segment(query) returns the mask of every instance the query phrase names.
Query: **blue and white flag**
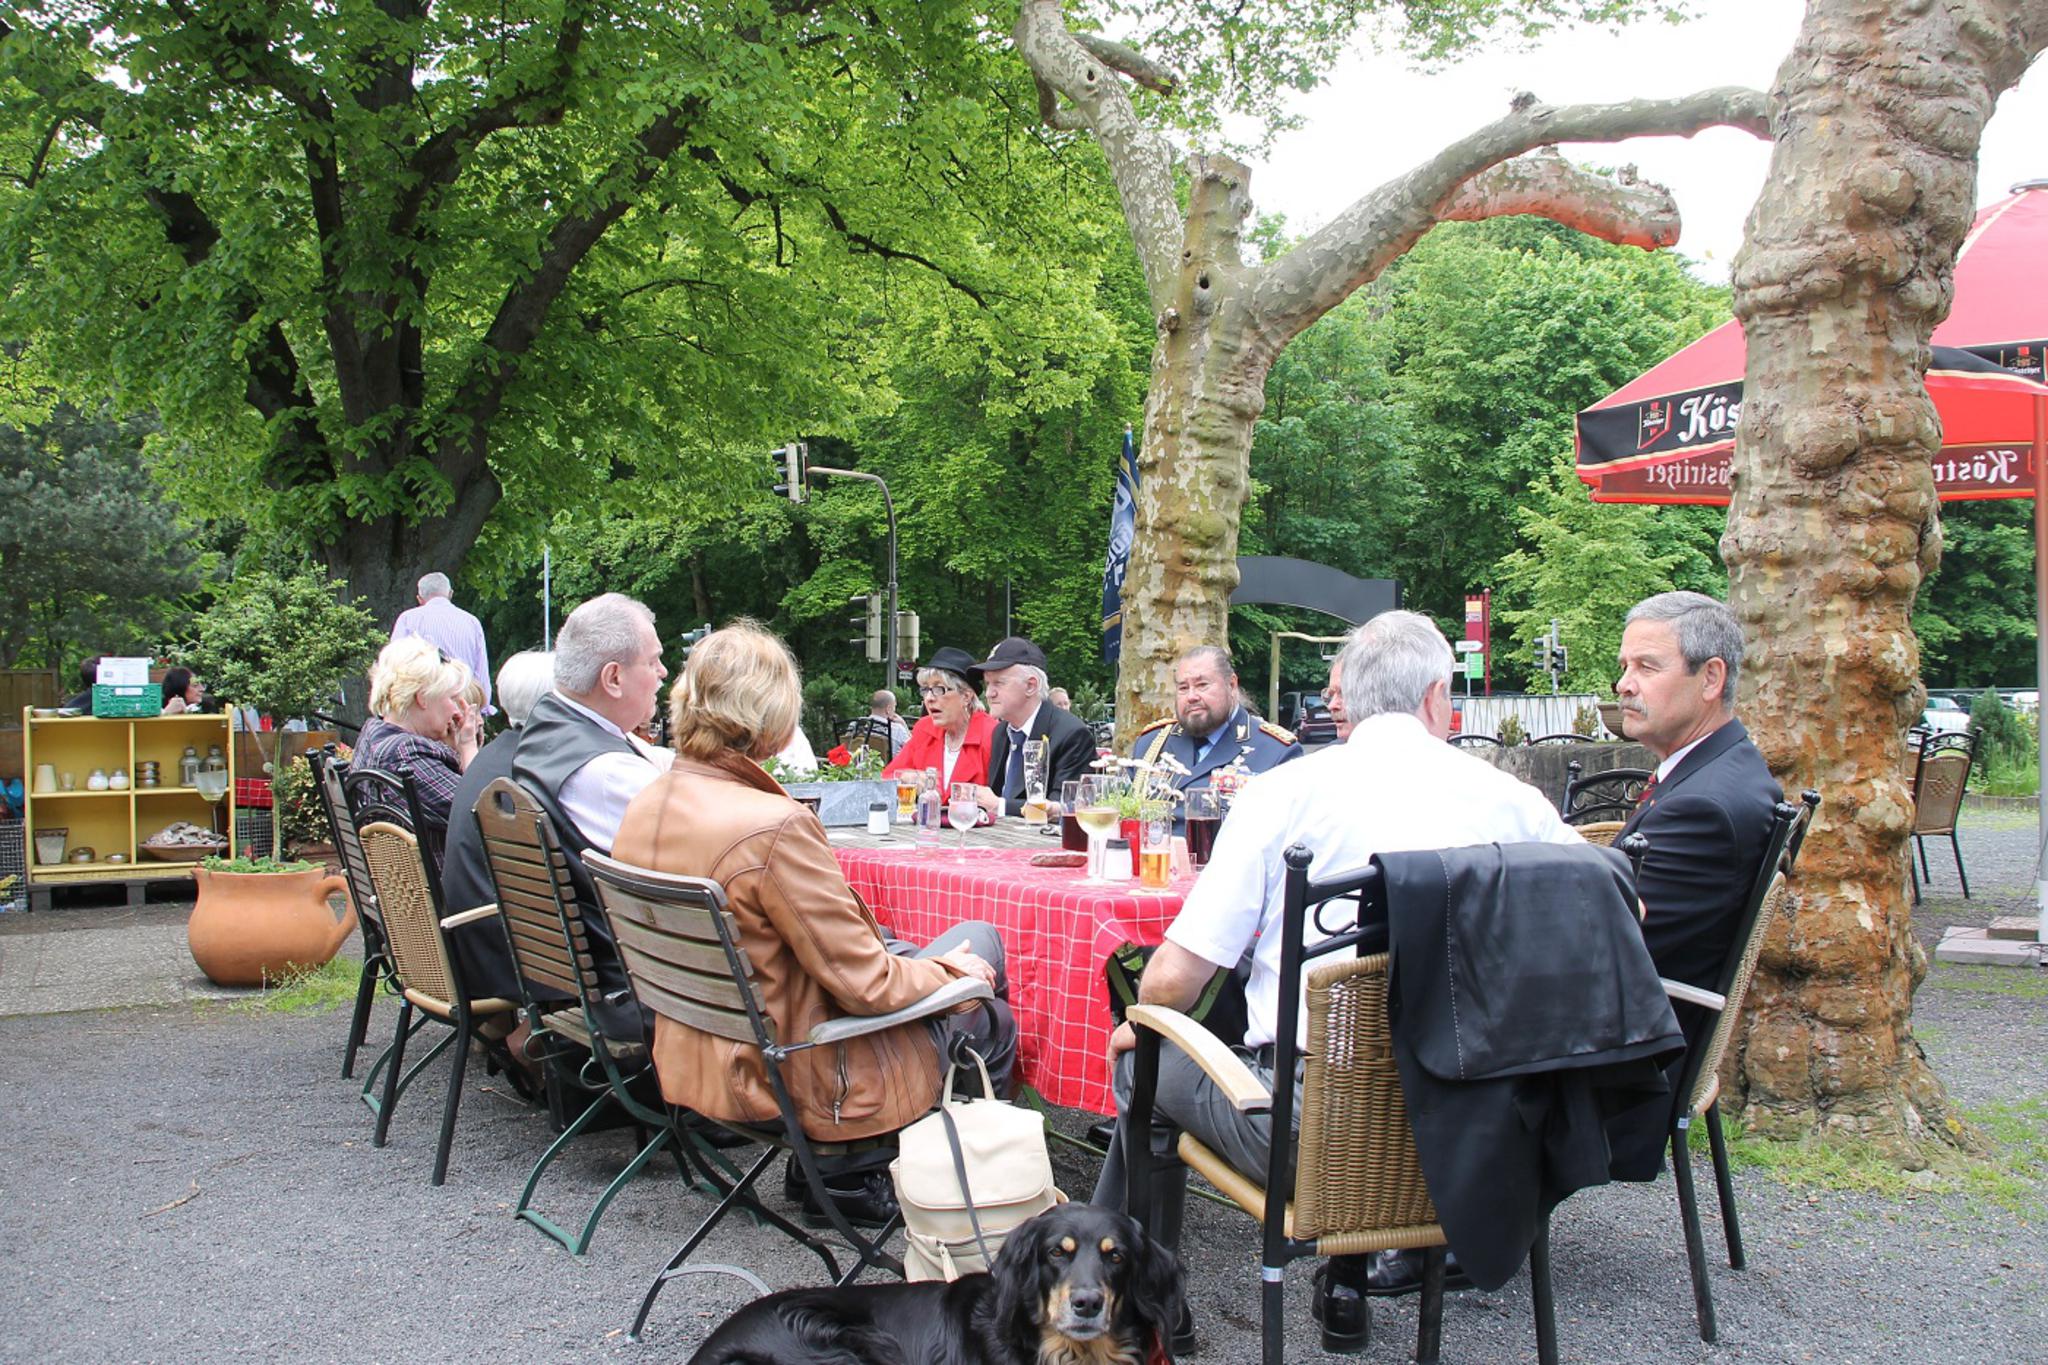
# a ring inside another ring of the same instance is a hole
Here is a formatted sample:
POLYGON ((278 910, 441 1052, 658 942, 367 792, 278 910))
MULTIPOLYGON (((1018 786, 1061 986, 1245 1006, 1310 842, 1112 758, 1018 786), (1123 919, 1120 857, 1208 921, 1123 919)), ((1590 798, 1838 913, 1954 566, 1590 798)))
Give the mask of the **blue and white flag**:
POLYGON ((1112 664, 1119 660, 1121 645, 1122 591, 1135 532, 1135 509, 1138 475, 1132 431, 1128 427, 1124 433, 1122 456, 1117 469, 1115 496, 1103 584, 1102 626, 1104 659, 1112 664))

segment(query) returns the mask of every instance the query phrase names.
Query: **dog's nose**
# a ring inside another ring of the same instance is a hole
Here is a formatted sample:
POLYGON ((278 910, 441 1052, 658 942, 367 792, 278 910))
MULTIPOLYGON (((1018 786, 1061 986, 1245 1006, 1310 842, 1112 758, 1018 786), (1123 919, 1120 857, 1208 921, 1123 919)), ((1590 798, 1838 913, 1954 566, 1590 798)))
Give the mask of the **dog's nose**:
POLYGON ((1097 1317, 1101 1314, 1104 1304, 1104 1294, 1099 1289, 1077 1289, 1070 1292, 1069 1301, 1071 1310, 1076 1317, 1084 1319, 1097 1317))

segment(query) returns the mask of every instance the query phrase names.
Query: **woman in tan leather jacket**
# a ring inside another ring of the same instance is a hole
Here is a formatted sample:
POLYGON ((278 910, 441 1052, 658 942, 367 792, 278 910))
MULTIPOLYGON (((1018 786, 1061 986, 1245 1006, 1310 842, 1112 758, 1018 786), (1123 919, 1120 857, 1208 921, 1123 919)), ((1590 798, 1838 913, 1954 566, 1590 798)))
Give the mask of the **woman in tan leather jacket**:
MULTIPOLYGON (((871 912, 845 881, 816 815, 788 796, 758 763, 786 745, 800 717, 801 685, 795 661, 779 637, 743 619, 697 643, 670 697, 671 732, 678 756, 672 770, 644 789, 626 810, 611 856, 638 866, 716 880, 723 887, 743 948, 756 971, 763 1006, 783 1038, 803 1038, 819 1023, 839 1016, 882 1014, 910 1005, 958 975, 979 976, 1003 994, 1001 941, 988 924, 960 925, 920 952, 888 941, 871 912)), ((943 1047, 961 1033, 1000 1075, 1014 1058, 1014 1021, 1000 999, 932 1023, 921 1022, 795 1054, 782 1071, 805 1130, 816 1141, 846 1141, 893 1132, 929 1110, 939 1097, 943 1047)), ((707 1116, 747 1122, 772 1121, 778 1112, 757 1050, 657 1015, 652 1052, 665 1098, 707 1116)))

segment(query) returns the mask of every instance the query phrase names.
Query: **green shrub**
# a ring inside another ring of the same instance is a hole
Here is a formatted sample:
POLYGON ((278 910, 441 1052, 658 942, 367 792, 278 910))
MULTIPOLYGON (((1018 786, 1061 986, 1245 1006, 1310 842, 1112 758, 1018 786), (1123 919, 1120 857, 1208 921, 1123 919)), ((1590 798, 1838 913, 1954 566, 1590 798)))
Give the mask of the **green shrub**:
POLYGON ((1504 718, 1499 727, 1497 737, 1504 746, 1513 747, 1523 744, 1528 738, 1526 728, 1518 716, 1511 714, 1504 718))
POLYGON ((201 860, 201 866, 210 871, 224 873, 255 874, 277 874, 301 872, 315 869, 315 863, 300 860, 280 861, 265 857, 252 858, 239 856, 232 859, 210 856, 201 860))
POLYGON ((1970 712, 1970 728, 1975 735, 1978 758, 1983 762, 2031 758, 2033 746, 2024 723, 2015 711, 2007 707, 1994 689, 1988 687, 1974 699, 1970 712))

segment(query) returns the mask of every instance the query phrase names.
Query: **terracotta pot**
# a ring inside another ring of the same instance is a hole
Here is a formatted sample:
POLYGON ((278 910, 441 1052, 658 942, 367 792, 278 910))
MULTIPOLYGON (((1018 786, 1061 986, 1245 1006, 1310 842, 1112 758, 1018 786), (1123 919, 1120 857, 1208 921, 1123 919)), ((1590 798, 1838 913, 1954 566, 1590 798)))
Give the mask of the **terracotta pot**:
POLYGON ((292 970, 314 968, 329 962, 356 925, 356 914, 350 905, 337 921, 327 899, 334 893, 346 893, 345 879, 315 869, 286 873, 227 873, 201 868, 194 868, 198 896, 188 923, 188 941, 194 960, 209 979, 222 986, 258 986, 275 982, 292 970))

